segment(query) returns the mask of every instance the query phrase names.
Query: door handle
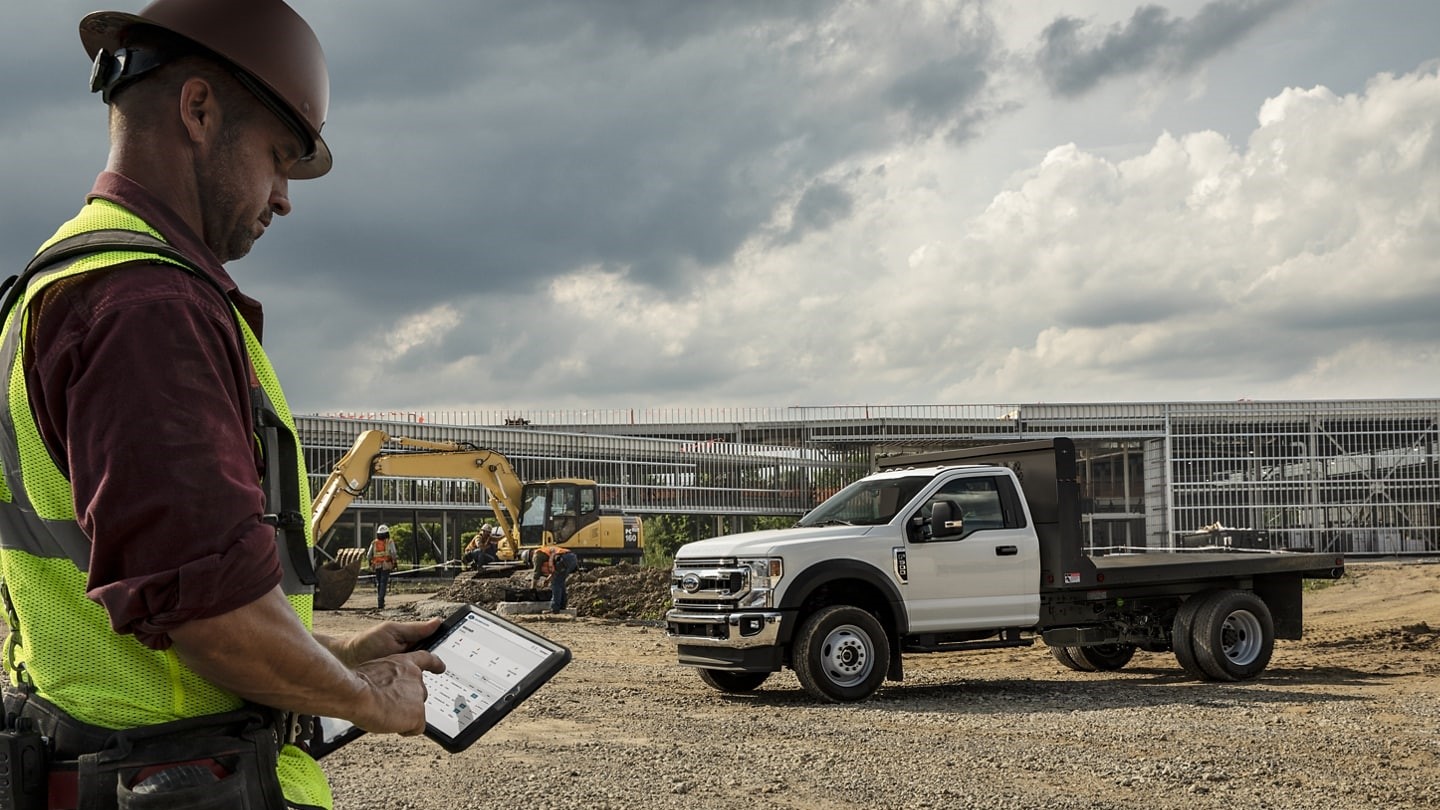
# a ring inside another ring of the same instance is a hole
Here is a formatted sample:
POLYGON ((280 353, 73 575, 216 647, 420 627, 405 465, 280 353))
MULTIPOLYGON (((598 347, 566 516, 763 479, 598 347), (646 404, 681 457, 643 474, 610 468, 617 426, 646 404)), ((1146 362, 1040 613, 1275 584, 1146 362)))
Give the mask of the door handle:
POLYGON ((1017 546, 1011 545, 1003 545, 1001 546, 997 546, 995 550, 997 556, 1014 556, 1018 554, 1018 550, 1017 546))

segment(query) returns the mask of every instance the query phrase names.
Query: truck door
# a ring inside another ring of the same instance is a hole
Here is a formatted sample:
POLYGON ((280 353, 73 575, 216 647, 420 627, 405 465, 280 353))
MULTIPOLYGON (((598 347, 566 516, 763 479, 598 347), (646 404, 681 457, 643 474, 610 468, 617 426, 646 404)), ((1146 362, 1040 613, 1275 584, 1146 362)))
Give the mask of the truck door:
POLYGON ((954 477, 932 492, 908 518, 906 526, 907 581, 904 592, 909 609, 911 633, 1033 625, 1038 619, 1039 548, 1034 530, 1028 527, 1011 479, 1003 474, 954 477), (941 500, 950 502, 953 513, 961 516, 962 524, 955 532, 933 537, 930 527, 931 506, 941 500))

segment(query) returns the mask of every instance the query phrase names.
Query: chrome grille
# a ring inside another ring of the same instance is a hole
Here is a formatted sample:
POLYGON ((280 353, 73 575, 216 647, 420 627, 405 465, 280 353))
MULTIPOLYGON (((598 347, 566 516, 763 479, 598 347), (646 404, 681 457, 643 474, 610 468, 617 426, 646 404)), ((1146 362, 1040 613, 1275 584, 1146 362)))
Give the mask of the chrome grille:
POLYGON ((750 589, 748 568, 738 567, 733 559, 679 560, 672 571, 671 584, 672 602, 678 607, 682 606, 702 610, 731 609, 750 589))

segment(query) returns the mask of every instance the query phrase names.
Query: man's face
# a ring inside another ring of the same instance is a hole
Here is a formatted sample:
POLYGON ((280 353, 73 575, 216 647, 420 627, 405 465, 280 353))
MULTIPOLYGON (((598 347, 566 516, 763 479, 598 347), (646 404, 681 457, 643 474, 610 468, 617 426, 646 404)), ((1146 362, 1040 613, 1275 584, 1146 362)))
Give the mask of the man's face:
POLYGON ((291 209, 288 193, 288 175, 301 153, 302 146, 298 138, 272 113, 255 102, 255 107, 237 120, 227 121, 199 172, 199 190, 205 241, 223 263, 245 257, 276 215, 285 216, 291 209))

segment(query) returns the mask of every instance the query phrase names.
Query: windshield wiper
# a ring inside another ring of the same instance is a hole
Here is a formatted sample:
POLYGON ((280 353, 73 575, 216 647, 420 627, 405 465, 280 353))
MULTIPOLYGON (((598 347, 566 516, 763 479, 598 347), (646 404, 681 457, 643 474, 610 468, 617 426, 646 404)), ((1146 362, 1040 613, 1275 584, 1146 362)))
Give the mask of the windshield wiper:
POLYGON ((819 527, 839 525, 851 526, 856 525, 849 521, 837 518, 828 518, 828 519, 804 525, 811 527, 819 527))

